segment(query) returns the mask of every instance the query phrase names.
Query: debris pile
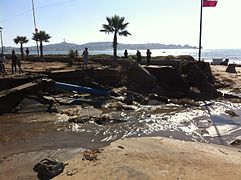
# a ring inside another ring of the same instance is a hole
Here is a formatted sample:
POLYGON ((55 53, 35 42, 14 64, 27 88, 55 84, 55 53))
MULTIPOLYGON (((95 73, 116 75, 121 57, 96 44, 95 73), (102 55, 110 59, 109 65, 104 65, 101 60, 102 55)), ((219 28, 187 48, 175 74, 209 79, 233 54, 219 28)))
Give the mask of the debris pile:
MULTIPOLYGON (((41 103, 49 105, 48 112, 58 112, 58 106, 69 105, 93 106, 100 109, 105 104, 109 103, 109 108, 120 110, 134 110, 138 108, 138 105, 154 105, 171 102, 174 103, 182 101, 180 99, 187 98, 197 100, 201 100, 219 97, 223 95, 215 88, 215 81, 210 69, 209 63, 191 61, 185 62, 179 62, 178 66, 173 66, 143 67, 133 61, 128 60, 118 61, 116 67, 103 65, 103 67, 91 68, 83 70, 79 69, 68 71, 60 71, 46 72, 49 79, 41 78, 30 83, 35 84, 31 86, 27 84, 19 86, 19 81, 16 81, 16 87, 0 92, 0 98, 9 102, 8 103, 12 106, 8 107, 4 107, 4 100, 0 108, 0 113, 8 112, 14 109, 21 100, 26 97, 30 98, 34 98, 41 103), (18 100, 11 98, 18 96, 18 100)), ((77 119, 72 119, 71 122, 86 122, 90 117, 77 117, 77 119)), ((189 101, 189 104, 195 105, 195 103, 189 101)), ((174 64, 178 64, 177 59, 174 64)), ((29 77, 25 77, 30 81, 29 77)))

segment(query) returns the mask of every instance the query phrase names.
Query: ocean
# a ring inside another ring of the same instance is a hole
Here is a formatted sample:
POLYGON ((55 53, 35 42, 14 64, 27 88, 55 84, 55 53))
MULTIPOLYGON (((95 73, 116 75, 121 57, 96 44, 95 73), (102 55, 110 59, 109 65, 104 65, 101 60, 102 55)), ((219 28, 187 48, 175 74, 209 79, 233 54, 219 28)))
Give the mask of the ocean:
MULTIPOLYGON (((216 58, 229 59, 229 63, 232 63, 241 64, 241 49, 202 49, 202 55, 201 57, 202 61, 211 62, 213 58, 216 58)), ((197 61, 198 57, 198 49, 151 49, 152 55, 152 57, 159 56, 166 56, 171 55, 175 56, 180 55, 189 55, 193 56, 197 61)), ((112 49, 108 50, 104 50, 98 51, 89 49, 89 53, 90 55, 103 54, 108 54, 112 55, 113 53, 112 49)), ((66 54, 69 52, 67 51, 44 51, 44 54, 66 54)), ((134 55, 136 54, 136 50, 128 50, 128 54, 130 55, 134 55)), ((124 56, 124 50, 118 50, 118 56, 124 56)), ((142 56, 146 56, 146 50, 140 50, 142 56)), ((36 54, 36 52, 32 51, 31 50, 31 54, 36 54)), ((82 50, 79 50, 80 55, 82 50)))
MULTIPOLYGON (((213 58, 218 58, 229 59, 230 64, 231 63, 234 63, 241 64, 241 49, 202 49, 202 53, 201 58, 203 61, 211 62, 213 58)), ((171 55, 175 56, 182 55, 190 55, 194 57, 194 59, 198 60, 198 49, 153 49, 152 51, 151 49, 152 55, 153 57, 158 56, 166 56, 171 55)), ((90 51, 90 54, 99 54, 103 53, 108 54, 112 54, 112 53, 111 49, 110 51, 90 51)), ((134 55, 136 54, 136 50, 128 50, 128 54, 130 55, 134 55)), ((124 50, 119 50, 118 52, 118 56, 123 56, 124 54, 124 50)), ((146 50, 140 50, 142 56, 146 56, 146 50)))

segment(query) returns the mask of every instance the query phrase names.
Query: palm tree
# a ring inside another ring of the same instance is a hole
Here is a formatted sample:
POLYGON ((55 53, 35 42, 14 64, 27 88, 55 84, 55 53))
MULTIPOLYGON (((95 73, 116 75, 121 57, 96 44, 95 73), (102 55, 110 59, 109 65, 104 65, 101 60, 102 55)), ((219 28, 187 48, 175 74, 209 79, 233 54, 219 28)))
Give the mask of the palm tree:
POLYGON ((40 43, 40 57, 43 58, 43 42, 49 42, 49 40, 51 37, 49 34, 44 31, 38 31, 40 32, 33 33, 33 35, 32 39, 36 41, 39 41, 40 43))
POLYGON ((23 44, 28 42, 29 41, 26 36, 18 36, 14 39, 13 40, 16 44, 20 43, 20 48, 22 60, 23 60, 24 55, 23 48, 23 44))
POLYGON ((108 22, 108 24, 102 24, 103 27, 104 28, 99 31, 103 32, 110 34, 108 33, 114 33, 113 44, 113 57, 115 61, 117 58, 117 44, 118 46, 117 39, 117 35, 124 36, 132 35, 126 30, 126 29, 129 23, 124 23, 125 18, 123 17, 117 16, 119 15, 115 15, 111 17, 106 17, 106 19, 108 22))

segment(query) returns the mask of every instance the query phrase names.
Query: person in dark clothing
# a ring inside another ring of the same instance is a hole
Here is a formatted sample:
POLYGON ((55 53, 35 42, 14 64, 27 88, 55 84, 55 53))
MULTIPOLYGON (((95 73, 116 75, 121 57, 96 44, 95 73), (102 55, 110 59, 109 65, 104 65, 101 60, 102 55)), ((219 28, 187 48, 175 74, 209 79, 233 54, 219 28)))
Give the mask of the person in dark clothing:
POLYGON ((27 47, 26 51, 25 51, 27 56, 29 56, 29 52, 30 52, 28 48, 27 47))
POLYGON ((141 64, 142 56, 141 58, 141 53, 138 49, 136 54, 137 58, 137 63, 140 64, 141 64))
POLYGON ((124 52, 124 56, 126 60, 128 57, 128 53, 126 49, 124 52))
POLYGON ((0 73, 2 73, 3 77, 4 77, 6 73, 5 68, 5 64, 4 64, 6 59, 4 55, 3 54, 2 52, 0 55, 0 73))
POLYGON ((18 58, 16 54, 15 55, 15 51, 13 48, 12 53, 12 57, 11 55, 12 63, 12 74, 16 73, 17 69, 17 64, 18 58))
POLYGON ((150 49, 147 49, 146 56, 147 54, 147 60, 146 65, 149 66, 150 64, 151 56, 152 52, 151 54, 150 49))
POLYGON ((87 68, 89 57, 89 55, 88 48, 86 47, 82 54, 83 60, 83 68, 84 68, 88 69, 87 68))
POLYGON ((17 60, 17 64, 19 69, 19 73, 23 73, 23 70, 21 68, 21 61, 18 57, 17 60))

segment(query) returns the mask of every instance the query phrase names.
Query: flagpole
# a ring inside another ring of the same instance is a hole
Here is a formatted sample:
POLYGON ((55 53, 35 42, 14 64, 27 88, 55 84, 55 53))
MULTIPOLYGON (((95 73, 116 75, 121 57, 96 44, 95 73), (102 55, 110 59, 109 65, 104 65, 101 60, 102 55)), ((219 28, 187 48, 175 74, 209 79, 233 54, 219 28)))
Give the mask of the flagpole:
POLYGON ((201 59, 201 52, 202 44, 201 46, 202 42, 202 19, 203 5, 203 0, 199 0, 201 1, 200 10, 200 25, 199 40, 199 49, 198 60, 200 63, 201 59))
MULTIPOLYGON (((35 31, 35 35, 37 32, 37 28, 36 24, 35 11, 34 4, 34 0, 32 0, 32 10, 34 23, 35 31)), ((39 57, 39 52, 38 41, 36 40, 37 53, 39 57)))

